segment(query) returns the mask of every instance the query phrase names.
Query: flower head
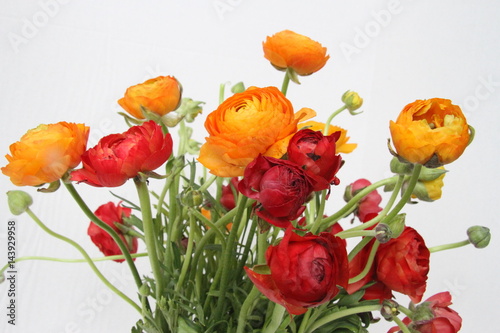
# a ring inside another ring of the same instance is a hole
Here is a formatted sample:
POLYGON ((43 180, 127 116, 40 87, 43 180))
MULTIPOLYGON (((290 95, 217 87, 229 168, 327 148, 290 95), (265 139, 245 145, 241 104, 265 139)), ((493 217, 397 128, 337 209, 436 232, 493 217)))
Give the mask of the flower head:
POLYGON ((446 99, 433 98, 428 100, 418 100, 409 104, 403 109, 395 122, 390 121, 390 128, 392 139, 398 155, 409 162, 422 164, 429 167, 435 167, 450 163, 456 160, 463 153, 469 142, 470 137, 468 124, 461 110, 458 106, 452 104, 450 100, 446 99))
POLYGON ((177 79, 171 76, 159 76, 159 77, 145 81, 145 82, 128 88, 125 93, 124 97, 117 102, 130 114, 136 118, 141 119, 145 118, 141 109, 143 107, 156 114, 162 116, 176 109, 180 105, 182 92, 182 88, 177 79))
POLYGON ((289 30, 284 30, 273 35, 267 38, 263 45, 264 55, 266 59, 270 61, 272 65, 281 70, 289 68, 293 69, 298 75, 309 75, 321 69, 326 63, 329 57, 326 53, 327 49, 317 42, 305 36, 301 35, 289 30))
POLYGON ((380 245, 375 258, 376 266, 376 273, 378 280, 383 283, 391 289, 409 296, 414 303, 420 302, 425 291, 426 287, 427 276, 429 271, 429 263, 430 253, 425 244, 424 240, 418 232, 410 227, 405 227, 400 236, 380 245))
POLYGON ((305 209, 304 205, 315 188, 324 189, 330 185, 324 179, 320 179, 321 183, 316 183, 316 179, 312 177, 298 165, 289 161, 263 156, 259 156, 253 162, 249 164, 245 170, 244 178, 240 182, 238 186, 239 191, 244 195, 250 198, 257 200, 259 204, 256 210, 257 215, 273 225, 280 227, 288 227, 291 220, 297 219, 305 209))
POLYGON ((336 142, 340 135, 339 131, 325 137, 321 131, 314 131, 309 129, 305 129, 297 132, 291 139, 288 146, 287 155, 289 160, 297 164, 307 171, 315 176, 321 177, 329 183, 334 183, 338 185, 339 181, 336 174, 340 168, 342 159, 336 152, 336 142))
POLYGON ((53 124, 42 125, 30 130, 22 136, 20 140, 10 146, 10 151, 11 155, 5 155, 9 163, 1 169, 3 174, 9 176, 12 183, 18 186, 36 186, 57 181, 70 169, 74 168, 81 162, 81 156, 85 151, 90 128, 82 124, 78 124, 63 122, 53 124))
POLYGON ((235 94, 227 99, 214 111, 207 116, 205 127, 210 135, 201 148, 198 160, 214 174, 218 176, 227 177, 242 176, 246 166, 260 154, 278 158, 282 157, 286 152, 289 140, 296 133, 298 122, 314 115, 314 110, 304 109, 294 114, 291 102, 275 87, 258 88, 250 87, 244 92, 235 94))
MULTIPOLYGON (((121 206, 121 202, 115 205, 113 202, 109 202, 100 206, 95 212, 96 216, 115 230, 127 246, 130 253, 136 253, 138 248, 138 242, 136 237, 132 237, 124 234, 121 231, 114 223, 124 224, 123 217, 130 217, 132 209, 121 206)), ((90 222, 87 232, 93 242, 105 256, 119 255, 123 253, 114 240, 109 234, 94 223, 90 222)), ((123 262, 125 259, 116 259, 115 262, 123 262)))
POLYGON ((307 234, 303 236, 298 235, 288 228, 282 240, 276 246, 270 246, 266 252, 266 261, 271 274, 261 274, 251 269, 245 267, 248 276, 260 291, 272 301, 284 306, 290 314, 301 314, 306 312, 308 307, 314 307, 329 301, 339 292, 339 286, 346 288, 348 279, 347 252, 340 238, 336 237, 331 233, 324 232, 317 235, 307 234))
POLYGON ((164 135, 160 126, 152 121, 148 121, 141 125, 132 127, 124 133, 120 134, 111 134, 101 139, 96 146, 86 151, 82 156, 83 168, 73 171, 70 178, 73 181, 84 182, 90 185, 101 187, 116 187, 122 185, 130 178, 137 176, 139 172, 144 172, 153 171, 167 161, 171 154, 172 150, 172 140, 170 134, 164 135))

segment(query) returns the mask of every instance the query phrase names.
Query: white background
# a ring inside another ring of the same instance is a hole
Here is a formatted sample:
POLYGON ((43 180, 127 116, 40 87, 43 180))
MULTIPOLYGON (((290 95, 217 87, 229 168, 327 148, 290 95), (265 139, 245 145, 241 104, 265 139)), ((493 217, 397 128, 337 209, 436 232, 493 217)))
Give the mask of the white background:
MULTIPOLYGON (((260 1, 239 0, 175 1, 79 1, 46 0, 34 1, 0 0, 0 88, 1 130, 0 155, 8 154, 8 146, 38 124, 62 121, 83 122, 91 127, 90 147, 104 134, 124 131, 126 127, 117 113, 120 109, 116 102, 128 87, 159 75, 175 75, 184 86, 184 96, 206 102, 204 113, 196 123, 196 137, 201 141, 205 135, 203 118, 217 106, 219 83, 244 81, 247 86, 281 85, 282 75, 264 59, 261 44, 266 36, 287 28, 308 36, 326 45, 331 58, 322 71, 301 79, 302 86, 291 84, 287 95, 296 108, 311 107, 318 112, 319 121, 341 105, 339 98, 348 88, 357 91, 364 97, 363 114, 355 118, 343 113, 334 122, 348 129, 351 141, 359 144, 358 149, 345 157, 346 164, 339 174, 343 186, 362 176, 374 181, 391 175, 387 169, 390 156, 386 147, 389 120, 394 119, 403 107, 414 100, 438 97, 451 99, 460 106, 477 132, 476 139, 459 160, 449 165, 442 199, 433 203, 422 203, 406 208, 408 224, 417 229, 431 246, 463 240, 468 226, 479 224, 489 226, 494 234, 491 246, 480 251, 470 247, 433 254, 426 297, 448 289, 453 295, 453 308, 463 316, 463 332, 498 332, 499 263, 498 218, 498 134, 500 94, 500 2, 486 1, 358 1, 350 3, 335 1, 260 1)), ((18 263, 17 306, 16 328, 6 324, 6 284, 0 285, 0 332, 127 332, 139 317, 127 304, 110 293, 84 264, 67 264, 31 261, 18 263)), ((78 241, 94 256, 101 255, 85 234, 88 222, 63 189, 53 194, 38 194, 31 188, 24 188, 34 196, 33 210, 53 229, 78 241)), ((24 215, 15 218, 18 226, 17 256, 39 255, 79 258, 73 248, 48 236, 24 215)), ((100 263, 99 267, 121 289, 135 299, 133 283, 124 264, 100 263)), ((107 189, 95 189, 82 184, 77 186, 92 209, 114 199, 107 189)), ((0 263, 4 263, 6 222, 11 218, 4 196, 0 201, 0 263)), ((342 204, 342 187, 334 190, 328 209, 332 213, 342 204)), ((135 200, 134 187, 130 182, 115 191, 135 200)), ((1 193, 15 188, 3 174, 0 178, 1 193)), ((142 275, 148 273, 147 262, 142 258, 138 262, 142 275)), ((373 332, 384 332, 391 324, 373 325, 373 332)), ((397 300, 406 305, 409 299, 400 296, 397 300)))

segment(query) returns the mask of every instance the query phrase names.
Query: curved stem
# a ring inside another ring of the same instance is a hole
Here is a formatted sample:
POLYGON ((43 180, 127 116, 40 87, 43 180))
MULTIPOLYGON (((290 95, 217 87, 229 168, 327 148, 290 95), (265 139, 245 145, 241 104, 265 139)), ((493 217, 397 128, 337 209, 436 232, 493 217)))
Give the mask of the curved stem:
POLYGON ((409 201, 412 193, 418 181, 422 168, 422 164, 415 164, 414 167, 413 172, 409 180, 408 185, 404 192, 399 201, 396 205, 392 210, 383 220, 391 221, 409 201))
POLYGON ((99 219, 88 207, 75 188, 72 183, 64 183, 64 185, 83 212, 88 218, 98 226, 109 234, 118 245, 130 270, 132 274, 137 287, 139 289, 142 285, 141 278, 126 244, 124 242, 113 228, 99 219))
MULTIPOLYGON (((25 261, 49 261, 53 262, 74 263, 85 263, 88 261, 85 259, 72 259, 52 257, 40 256, 25 256, 19 257, 13 260, 14 263, 25 261)), ((95 262, 126 259, 123 255, 111 255, 113 256, 108 256, 95 258, 91 258, 92 261, 95 262)), ((147 256, 147 253, 134 253, 136 254, 131 254, 132 258, 144 257, 147 256)), ((5 271, 9 265, 9 263, 0 269, 0 277, 5 271)))
POLYGON ((283 316, 285 312, 285 308, 279 304, 275 304, 272 315, 271 320, 267 326, 262 330, 262 333, 274 333, 279 327, 283 319, 283 316))
POLYGON ((378 304, 376 305, 368 305, 351 308, 335 312, 331 314, 321 318, 313 323, 306 332, 311 333, 318 328, 328 323, 340 318, 359 313, 369 312, 374 311, 379 311, 382 305, 378 304))
POLYGON ((379 181, 372 184, 366 187, 359 192, 345 205, 338 211, 332 215, 322 220, 321 223, 324 225, 328 225, 333 222, 337 221, 348 214, 357 203, 363 198, 371 192, 375 190, 379 187, 391 184, 391 183, 395 182, 397 177, 391 177, 379 181))
POLYGON ((236 333, 243 333, 245 330, 247 318, 248 316, 251 312, 253 308, 254 304, 255 301, 260 294, 260 291, 254 286, 253 286, 250 292, 245 299, 240 309, 240 312, 238 318, 238 324, 236 333))
POLYGON ((457 248, 471 244, 469 240, 468 239, 463 241, 453 243, 440 245, 428 248, 428 250, 431 252, 429 253, 433 253, 445 250, 457 248))
POLYGON ((155 233, 152 216, 150 198, 148 188, 146 182, 138 178, 140 177, 135 177, 134 182, 136 186, 139 198, 141 210, 145 241, 147 249, 148 255, 155 280, 156 286, 155 285, 156 296, 156 300, 159 301, 163 291, 163 278, 157 254, 157 246, 156 241, 157 239, 155 233))
POLYGON ((102 282, 111 290, 128 303, 134 308, 142 315, 142 308, 119 290, 110 282, 104 277, 85 250, 77 243, 71 239, 57 233, 47 227, 28 207, 25 212, 46 232, 50 235, 65 242, 69 244, 78 250, 82 255, 93 271, 102 282))
POLYGON ((326 122, 325 123, 325 127, 323 131, 324 136, 325 135, 328 135, 328 132, 330 124, 334 117, 335 117, 347 108, 346 104, 345 106, 344 104, 343 106, 335 111, 328 117, 326 122))
POLYGON ((365 236, 371 237, 375 237, 376 235, 376 231, 374 230, 349 230, 351 229, 340 232, 335 235, 343 239, 357 237, 367 237, 365 236))
POLYGON ((400 317, 394 316, 392 318, 394 321, 398 326, 403 333, 411 333, 407 326, 398 318, 400 317))
POLYGON ((375 241, 370 252, 367 262, 362 272, 360 273, 356 276, 350 279, 349 280, 349 284, 351 284, 357 282, 361 280, 367 275, 371 268, 374 260, 375 255, 380 244, 380 242, 376 241, 375 241))

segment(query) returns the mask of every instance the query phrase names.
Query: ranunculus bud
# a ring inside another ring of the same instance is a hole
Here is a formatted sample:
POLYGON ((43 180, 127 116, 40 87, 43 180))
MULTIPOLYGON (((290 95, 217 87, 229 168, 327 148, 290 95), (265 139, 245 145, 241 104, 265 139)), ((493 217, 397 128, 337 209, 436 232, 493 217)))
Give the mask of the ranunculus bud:
POLYGON ((468 227, 467 233, 470 242, 477 248, 484 248, 488 246, 490 241, 491 237, 490 229, 486 227, 482 226, 473 226, 469 228, 468 227))
POLYGON ((19 215, 23 213, 32 205, 33 201, 31 196, 27 193, 23 191, 19 190, 7 191, 8 201, 8 205, 11 213, 15 215, 19 215))
POLYGON ((358 109, 362 106, 363 102, 363 100, 359 95, 358 93, 351 91, 347 91, 342 95, 341 99, 344 104, 351 114, 353 114, 352 112, 358 109))
POLYGON ((203 193, 200 191, 191 189, 187 189, 181 193, 181 203, 189 207, 197 207, 201 205, 203 201, 203 193))
POLYGON ((399 237, 405 228, 405 222, 406 214, 404 213, 400 213, 402 214, 399 214, 389 221, 384 221, 385 224, 390 228, 392 236, 392 238, 396 238, 399 237))

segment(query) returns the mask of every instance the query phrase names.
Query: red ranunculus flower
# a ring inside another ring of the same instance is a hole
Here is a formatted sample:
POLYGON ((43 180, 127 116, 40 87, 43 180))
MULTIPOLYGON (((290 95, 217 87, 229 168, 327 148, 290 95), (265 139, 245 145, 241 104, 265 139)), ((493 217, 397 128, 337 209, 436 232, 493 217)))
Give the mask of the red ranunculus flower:
POLYGON ((290 221, 299 217, 305 209, 304 203, 305 203, 317 184, 306 172, 297 165, 289 161, 260 155, 245 168, 244 177, 239 183, 238 188, 243 195, 256 200, 260 203, 255 211, 257 215, 273 225, 280 227, 286 227, 290 225, 290 221))
MULTIPOLYGON (((363 299, 368 300, 372 300, 377 299, 381 302, 386 299, 393 299, 392 291, 385 285, 382 282, 378 281, 375 272, 375 265, 372 265, 369 272, 359 281, 349 284, 346 290, 350 295, 369 283, 374 282, 376 283, 365 289, 365 294, 363 295, 363 299)), ((374 242, 373 240, 365 246, 349 263, 349 278, 352 279, 361 273, 365 267, 374 242)))
MULTIPOLYGON (((359 202, 354 214, 358 217, 361 222, 366 222, 377 216, 382 209, 379 205, 382 200, 381 196, 375 189, 362 199, 359 202)), ((358 179, 350 185, 350 197, 354 196, 357 192, 370 185, 372 183, 366 179, 358 179)))
POLYGON ((96 146, 86 151, 82 156, 83 168, 72 172, 71 177, 71 181, 84 182, 92 186, 105 187, 116 187, 125 183, 128 179, 136 176, 140 172, 144 172, 153 171, 167 161, 171 154, 172 150, 172 140, 170 134, 164 135, 160 126, 151 120, 140 125, 132 127, 124 133, 120 134, 112 134, 102 138, 96 146))
POLYGON ((283 238, 278 245, 269 247, 266 253, 266 260, 271 274, 260 274, 246 267, 244 267, 249 277, 259 290, 273 302, 283 305, 290 314, 298 315, 306 312, 308 307, 314 307, 331 300, 339 291, 339 286, 346 288, 348 281, 348 262, 346 249, 340 238, 336 237, 330 233, 324 232, 317 235, 308 234, 300 236, 293 232, 292 228, 288 228, 283 238))
POLYGON ((378 280, 385 284, 391 289, 409 296, 412 302, 416 303, 420 302, 425 291, 426 287, 427 276, 429 271, 429 263, 430 253, 422 237, 417 231, 410 227, 406 227, 400 236, 380 245, 375 258, 376 264, 376 273, 378 280))
POLYGON ((305 170, 325 179, 329 183, 339 184, 339 179, 335 176, 341 165, 342 159, 340 155, 336 155, 336 142, 340 136, 341 132, 336 132, 328 136, 324 136, 321 131, 314 131, 309 129, 305 129, 297 132, 292 138, 289 143, 287 152, 289 160, 298 164, 305 170))
POLYGON ((226 185, 223 185, 221 191, 221 197, 220 202, 223 207, 227 210, 231 210, 236 207, 235 200, 235 196, 233 191, 238 191, 238 187, 239 181, 238 177, 232 177, 230 183, 226 185))
MULTIPOLYGON (((122 207, 120 202, 116 205, 112 202, 108 202, 107 204, 103 204, 95 211, 95 215, 101 220, 113 228, 125 243, 131 253, 136 253, 138 248, 138 242, 136 237, 125 235, 116 227, 115 223, 124 224, 123 217, 129 217, 131 214, 131 208, 122 207)), ((120 255, 123 253, 111 236, 105 231, 92 222, 91 221, 87 232, 93 242, 105 256, 120 255)), ((117 259, 116 262, 123 262, 125 259, 117 259)))
MULTIPOLYGON (((461 329, 462 323, 462 319, 457 312, 447 307, 452 304, 451 302, 451 294, 448 292, 442 292, 428 298, 426 301, 417 306, 414 315, 414 320, 413 322, 408 318, 403 319, 403 323, 410 327, 414 331, 422 333, 456 333, 461 329), (429 308, 433 318, 425 318, 429 313, 429 308), (418 318, 421 312, 423 314, 422 318, 418 318)), ((399 327, 393 327, 387 333, 391 333, 399 331, 399 327)))

